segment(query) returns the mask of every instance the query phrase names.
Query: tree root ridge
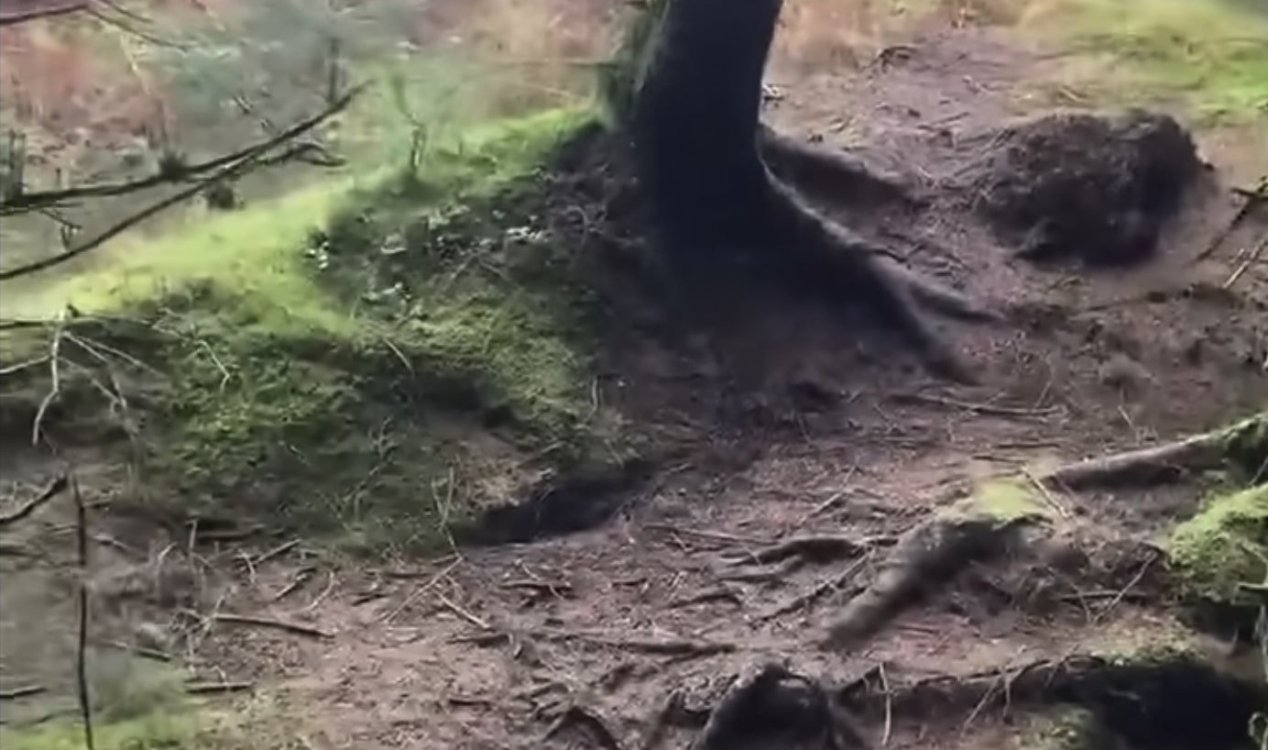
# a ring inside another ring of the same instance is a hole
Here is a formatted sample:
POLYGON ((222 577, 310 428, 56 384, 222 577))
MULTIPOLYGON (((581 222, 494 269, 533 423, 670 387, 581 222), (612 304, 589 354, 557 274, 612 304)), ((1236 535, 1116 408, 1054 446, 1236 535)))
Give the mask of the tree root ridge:
POLYGON ((1252 714, 1268 702, 1268 687, 1232 677, 1210 666, 1185 657, 1153 660, 1142 656, 1135 661, 1080 654, 1062 660, 1045 659, 998 670, 964 675, 943 675, 911 681, 892 680, 883 687, 870 676, 843 689, 838 698, 854 712, 871 716, 886 711, 901 717, 918 717, 922 722, 932 715, 971 712, 970 717, 988 709, 1014 709, 1058 703, 1082 706, 1093 712, 1102 726, 1137 747, 1244 748, 1247 722, 1252 714))
POLYGON ((806 189, 845 195, 848 202, 877 203, 898 202, 912 204, 919 203, 907 179, 901 176, 879 172, 861 159, 845 151, 838 151, 804 142, 778 132, 764 124, 759 124, 758 142, 761 156, 780 180, 799 185, 806 189))
POLYGON ((872 635, 927 588, 951 577, 971 561, 984 558, 1001 548, 1006 537, 1017 527, 1019 522, 1006 523, 989 516, 938 517, 909 531, 900 538, 869 586, 850 600, 835 620, 830 623, 824 647, 837 649, 855 646, 872 635))

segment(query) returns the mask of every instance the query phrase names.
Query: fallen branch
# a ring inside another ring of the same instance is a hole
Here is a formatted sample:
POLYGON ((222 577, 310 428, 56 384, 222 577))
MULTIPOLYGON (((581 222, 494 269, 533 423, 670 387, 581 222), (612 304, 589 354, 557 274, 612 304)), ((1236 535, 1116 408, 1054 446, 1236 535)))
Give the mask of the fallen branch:
POLYGON ((0 700, 13 700, 43 693, 47 691, 46 687, 42 685, 28 685, 15 688, 5 689, 0 690, 0 700))
POLYGON ((1268 412, 1248 419, 1227 428, 1156 446, 1083 461, 1061 467, 1037 477, 1046 487, 1075 490, 1126 485, 1143 485, 1176 480, 1188 473, 1221 468, 1229 456, 1231 447, 1255 439, 1257 435, 1268 433, 1268 412))
POLYGON ((36 20, 79 12, 88 8, 90 3, 86 1, 80 1, 58 6, 46 7, 6 14, 0 14, 0 27, 22 24, 36 20))
POLYGON ((861 568, 871 560, 870 552, 835 576, 818 584, 806 592, 776 607, 758 618, 758 622, 764 622, 803 608, 829 593, 840 590, 848 584, 852 582, 861 568))
POLYGON ((276 558, 288 552, 296 547, 301 543, 301 539, 293 539, 278 546, 252 559, 250 563, 254 566, 258 566, 268 561, 276 558))
POLYGON ((6 527, 29 516, 37 509, 65 491, 69 485, 68 477, 64 474, 53 480, 47 488, 37 496, 31 499, 12 511, 0 515, 0 528, 6 527))
POLYGON ((987 403, 976 403, 961 401, 956 399, 912 393, 897 393, 888 395, 890 400, 900 403, 911 403, 949 407, 987 415, 1035 418, 1049 416, 1059 411, 1056 407, 1040 408, 1019 408, 1000 406, 987 403))
POLYGON ((252 682, 206 682, 202 683, 191 683, 186 685, 184 689, 187 694, 195 695, 220 694, 234 692, 239 692, 253 690, 256 685, 252 682))
POLYGON ((295 634, 314 638, 327 639, 333 638, 334 634, 315 627, 287 621, 269 618, 221 613, 214 613, 209 618, 212 622, 230 624, 235 624, 276 629, 295 634))
POLYGON ((1226 290, 1231 288, 1249 268, 1253 264, 1258 262, 1259 258, 1268 247, 1268 237, 1264 237, 1254 249, 1247 252, 1245 258, 1223 284, 1222 288, 1226 290))
POLYGON ((49 191, 28 192, 0 201, 0 215, 15 214, 85 198, 117 197, 167 184, 183 182, 204 175, 211 175, 210 179, 201 181, 199 186, 225 177, 223 169, 259 160, 269 152, 311 130, 346 108, 365 88, 364 84, 352 89, 315 114, 272 136, 233 152, 206 161, 188 165, 141 179, 49 191))

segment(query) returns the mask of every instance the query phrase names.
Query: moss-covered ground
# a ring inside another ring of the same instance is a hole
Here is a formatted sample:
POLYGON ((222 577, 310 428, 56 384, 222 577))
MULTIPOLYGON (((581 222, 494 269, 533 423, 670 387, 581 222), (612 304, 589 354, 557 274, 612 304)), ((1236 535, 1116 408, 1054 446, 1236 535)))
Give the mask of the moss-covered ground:
MULTIPOLYGON (((570 247, 551 234, 543 218, 542 166, 556 148, 590 118, 586 112, 553 111, 485 128, 407 168, 338 181, 230 213, 160 239, 114 248, 107 262, 34 293, 5 295, 6 316, 50 320, 72 305, 61 350, 66 369, 60 405, 98 400, 131 431, 131 449, 145 472, 145 502, 181 517, 233 518, 237 523, 291 524, 361 548, 431 548, 447 539, 446 527, 482 503, 506 502, 533 479, 590 460, 599 430, 590 374, 596 320, 591 295, 577 277, 570 247)), ((6 363, 40 355, 52 334, 48 327, 7 332, 6 363)), ((47 388, 45 367, 27 370, 25 400, 6 404, 15 433, 47 388)), ((49 411, 49 433, 56 431, 56 407, 49 411)))

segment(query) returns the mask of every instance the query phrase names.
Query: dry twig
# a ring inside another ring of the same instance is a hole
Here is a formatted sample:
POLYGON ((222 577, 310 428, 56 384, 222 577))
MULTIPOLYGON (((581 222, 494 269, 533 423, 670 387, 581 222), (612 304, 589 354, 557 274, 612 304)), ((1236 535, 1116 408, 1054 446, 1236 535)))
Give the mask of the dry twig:
POLYGON ((988 415, 1018 417, 1043 417, 1052 415, 1058 411, 1057 407, 1037 408, 1027 408, 999 406, 987 403, 978 403, 966 402, 955 399, 921 394, 897 393, 890 395, 890 399, 900 403, 913 403, 949 407, 988 415))
POLYGON ((311 626, 277 619, 224 613, 214 613, 207 618, 212 622, 271 628, 286 631, 294 634, 323 639, 333 638, 335 634, 311 626))
POLYGON ((0 528, 6 527, 29 516, 40 507, 67 489, 69 485, 68 477, 64 474, 53 480, 47 488, 37 496, 24 503, 12 511, 0 515, 0 528))
POLYGON ((13 700, 43 693, 47 691, 46 686, 34 684, 19 687, 0 690, 0 700, 13 700))
POLYGON ((585 727, 598 743, 606 750, 621 750, 621 745, 602 718, 589 709, 572 704, 544 734, 543 740, 551 740, 570 725, 575 724, 585 727))
POLYGON ((190 683, 185 686, 185 693, 192 695, 222 694, 225 693, 253 690, 255 686, 253 682, 208 682, 190 683))

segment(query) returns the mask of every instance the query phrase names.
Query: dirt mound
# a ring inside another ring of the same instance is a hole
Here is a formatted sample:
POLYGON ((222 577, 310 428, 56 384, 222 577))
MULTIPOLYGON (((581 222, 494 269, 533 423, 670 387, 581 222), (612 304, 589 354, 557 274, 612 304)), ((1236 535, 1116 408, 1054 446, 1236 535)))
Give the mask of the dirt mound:
POLYGON ((990 137, 987 153, 969 181, 981 211, 1007 241, 1019 244, 1020 254, 1034 260, 1076 256, 1093 265, 1125 264, 1140 260, 1153 252, 1162 224, 1175 212, 1187 188, 1200 173, 1201 166, 1192 137, 1170 115, 1133 111, 1118 117, 1064 113, 1052 114, 1006 128, 990 137))

